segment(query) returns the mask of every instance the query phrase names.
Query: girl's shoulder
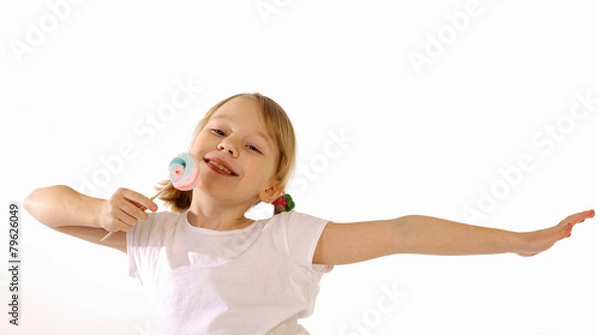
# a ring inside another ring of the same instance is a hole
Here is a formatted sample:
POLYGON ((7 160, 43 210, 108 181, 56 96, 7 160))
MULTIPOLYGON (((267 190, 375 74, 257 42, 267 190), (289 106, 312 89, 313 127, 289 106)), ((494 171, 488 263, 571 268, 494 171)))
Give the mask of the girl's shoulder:
POLYGON ((156 223, 167 224, 171 223, 175 224, 185 213, 181 213, 170 211, 164 210, 166 211, 160 211, 148 213, 148 219, 145 221, 141 221, 137 224, 152 224, 156 223))
POLYGON ((320 235, 325 226, 330 221, 325 219, 294 210, 290 210, 292 211, 279 213, 268 219, 267 218, 266 226, 271 226, 272 230, 281 232, 289 237, 294 236, 320 235))
POLYGON ((320 274, 330 271, 333 267, 322 265, 313 265, 312 260, 319 240, 326 226, 330 221, 316 216, 293 210, 274 215, 268 222, 275 237, 281 238, 284 242, 285 250, 294 261, 305 268, 320 274))
POLYGON ((140 221, 134 226, 134 230, 145 231, 151 231, 169 229, 175 227, 185 213, 180 213, 169 211, 161 211, 159 212, 154 212, 148 213, 148 219, 144 221, 140 221))
POLYGON ((154 220, 163 219, 167 220, 172 219, 177 219, 181 217, 183 214, 184 216, 186 212, 180 212, 182 213, 165 210, 164 211, 160 211, 148 213, 149 217, 148 221, 149 220, 154 220))
POLYGON ((268 219, 267 220, 275 222, 288 223, 294 224, 297 223, 301 224, 306 223, 308 224, 318 222, 329 221, 319 217, 294 210, 287 212, 283 212, 275 215, 268 219))

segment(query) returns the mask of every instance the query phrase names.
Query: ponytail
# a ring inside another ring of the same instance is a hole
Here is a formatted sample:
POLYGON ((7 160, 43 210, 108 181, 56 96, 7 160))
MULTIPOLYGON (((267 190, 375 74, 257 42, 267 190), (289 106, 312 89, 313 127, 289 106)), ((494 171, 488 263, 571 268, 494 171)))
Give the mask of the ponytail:
POLYGON ((155 187, 157 190, 162 190, 159 194, 158 198, 163 201, 167 203, 171 209, 175 212, 183 212, 190 208, 191 204, 192 196, 192 191, 181 191, 175 188, 172 184, 170 180, 164 180, 159 182, 159 186, 155 187))
POLYGON ((282 212, 288 212, 295 208, 295 204, 292 198, 289 194, 285 193, 285 194, 281 196, 271 203, 274 205, 274 215, 276 215, 282 212))
POLYGON ((274 205, 274 211, 273 215, 276 215, 286 211, 284 206, 277 204, 279 205, 274 205))

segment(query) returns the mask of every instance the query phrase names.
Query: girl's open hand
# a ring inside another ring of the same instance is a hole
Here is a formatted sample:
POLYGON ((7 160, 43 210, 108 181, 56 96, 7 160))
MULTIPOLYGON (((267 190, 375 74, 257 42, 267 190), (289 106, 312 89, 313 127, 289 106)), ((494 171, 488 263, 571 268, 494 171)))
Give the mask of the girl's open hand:
POLYGON ((155 211, 159 208, 152 200, 137 192, 124 188, 119 188, 109 199, 105 200, 100 209, 99 221, 99 225, 106 230, 111 232, 118 231, 129 231, 139 220, 143 221, 148 219, 148 214, 144 211, 146 208, 155 211))
POLYGON ((575 224, 585 221, 586 219, 594 217, 595 213, 594 210, 589 210, 571 215, 567 217, 555 226, 549 228, 531 232, 522 233, 523 238, 517 252, 521 256, 533 256, 552 247, 557 241, 571 236, 571 232, 575 224))

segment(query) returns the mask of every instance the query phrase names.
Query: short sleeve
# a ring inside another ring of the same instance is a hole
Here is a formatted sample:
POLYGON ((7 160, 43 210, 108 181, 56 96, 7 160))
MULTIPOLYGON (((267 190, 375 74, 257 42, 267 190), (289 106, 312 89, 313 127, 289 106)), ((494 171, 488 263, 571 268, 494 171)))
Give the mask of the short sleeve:
POLYGON ((151 229, 151 225, 156 215, 151 215, 148 220, 135 224, 132 230, 128 231, 126 234, 127 251, 129 263, 129 276, 139 280, 142 285, 143 283, 139 271, 141 265, 140 263, 143 259, 143 252, 147 249, 149 237, 151 229))
POLYGON ((126 233, 127 250, 129 267, 128 271, 130 276, 138 280, 143 286, 144 273, 148 271, 155 263, 158 256, 158 251, 165 241, 165 228, 168 222, 177 220, 177 216, 170 212, 162 212, 160 213, 150 213, 148 220, 139 222, 131 230, 126 233))
POLYGON ((329 220, 323 219, 295 211, 278 214, 283 216, 284 224, 291 258, 308 269, 321 273, 325 273, 332 270, 333 266, 321 264, 313 264, 312 261, 317 245, 323 231, 329 220))

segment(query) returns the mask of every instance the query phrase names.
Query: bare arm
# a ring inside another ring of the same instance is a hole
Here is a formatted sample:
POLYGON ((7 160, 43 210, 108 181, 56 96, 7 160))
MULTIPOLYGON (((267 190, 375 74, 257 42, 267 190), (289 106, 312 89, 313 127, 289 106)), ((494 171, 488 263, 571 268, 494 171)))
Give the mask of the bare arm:
POLYGON ((532 256, 548 249, 558 241, 570 236, 573 226, 595 215, 593 209, 568 216, 556 225, 548 228, 529 232, 514 232, 498 229, 471 225, 423 215, 411 215, 389 220, 349 223, 328 223, 321 236, 313 257, 313 264, 347 264, 399 253, 408 253, 438 255, 462 255, 508 253, 513 253, 523 256, 532 256))
POLYGON ((139 207, 146 207, 156 211, 157 206, 149 199, 139 193, 125 189, 119 189, 107 200, 88 196, 80 193, 67 186, 57 185, 34 190, 24 201, 24 207, 35 219, 54 230, 80 238, 90 242, 107 246, 126 252, 125 232, 131 229, 138 220, 146 220, 149 216, 139 207), (109 231, 117 232, 113 236, 101 243, 102 237, 109 231))
POLYGON ((568 216, 556 225, 545 229, 527 232, 516 232, 492 228, 476 226, 427 216, 410 215, 399 219, 399 223, 402 237, 397 249, 397 253, 411 253, 449 255, 489 254, 502 253, 513 253, 523 256, 532 256, 548 249, 560 240, 569 237, 574 225, 594 216, 596 212, 589 210, 568 216))
POLYGON ((516 252, 520 244, 521 237, 520 233, 513 232, 499 229, 477 226, 462 223, 424 215, 408 215, 395 220, 399 227, 398 231, 400 240, 397 246, 397 253, 408 253, 442 255, 455 255, 488 254, 516 252))

